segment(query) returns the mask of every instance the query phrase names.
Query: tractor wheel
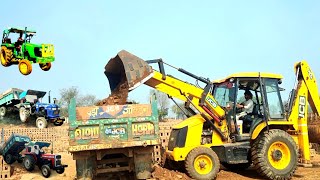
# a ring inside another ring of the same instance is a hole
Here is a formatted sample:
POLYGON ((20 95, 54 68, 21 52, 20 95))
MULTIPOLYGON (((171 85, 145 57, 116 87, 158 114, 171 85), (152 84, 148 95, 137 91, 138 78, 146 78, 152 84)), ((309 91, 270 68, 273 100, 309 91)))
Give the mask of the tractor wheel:
POLYGON ((219 159, 217 155, 212 149, 204 147, 197 147, 190 151, 186 158, 185 163, 185 167, 187 172, 191 178, 195 179, 204 180, 215 179, 218 173, 220 168, 220 164, 219 159))
POLYGON ((51 173, 51 170, 49 166, 47 165, 42 165, 41 168, 42 175, 46 178, 50 177, 51 173))
POLYGON ((13 58, 13 54, 12 50, 8 49, 4 46, 2 46, 1 49, 1 56, 0 54, 1 58, 0 56, 1 60, 1 64, 5 67, 7 67, 11 65, 11 59, 13 58))
POLYGON ((19 110, 19 112, 20 120, 25 123, 28 122, 30 115, 30 111, 23 107, 22 106, 19 110))
POLYGON ((23 157, 22 159, 21 157, 17 159, 18 164, 19 163, 22 163, 23 161, 23 157))
POLYGON ((48 124, 46 119, 43 117, 38 117, 36 120, 36 127, 40 129, 42 129, 47 128, 48 124))
POLYGON ((29 171, 33 171, 35 167, 35 160, 33 156, 29 155, 28 155, 26 156, 25 156, 23 160, 23 164, 26 170, 29 171))
POLYGON ((298 150, 295 142, 293 138, 289 134, 282 130, 277 129, 273 129, 263 133, 253 144, 252 150, 251 152, 253 164, 258 173, 263 176, 269 179, 281 179, 286 180, 291 179, 297 167, 298 159, 298 150))
POLYGON ((5 157, 5 162, 8 164, 13 164, 15 162, 15 158, 10 154, 6 154, 5 157))
POLYGON ((32 66, 29 60, 23 59, 19 61, 19 65, 18 65, 20 73, 24 75, 29 75, 32 71, 32 66))
POLYGON ((54 122, 53 124, 56 126, 62 126, 63 125, 63 121, 61 122, 54 122))
POLYGON ((51 67, 51 63, 50 62, 48 63, 41 63, 39 64, 40 68, 44 71, 49 71, 51 67))
POLYGON ((2 106, 1 108, 0 106, 0 118, 5 116, 6 114, 6 109, 7 111, 6 107, 2 106))
POLYGON ((251 165, 251 163, 247 163, 235 164, 221 163, 223 166, 224 167, 229 170, 232 171, 240 171, 248 169, 251 165))
POLYGON ((58 169, 55 171, 59 174, 63 174, 65 169, 63 168, 59 169, 58 169))

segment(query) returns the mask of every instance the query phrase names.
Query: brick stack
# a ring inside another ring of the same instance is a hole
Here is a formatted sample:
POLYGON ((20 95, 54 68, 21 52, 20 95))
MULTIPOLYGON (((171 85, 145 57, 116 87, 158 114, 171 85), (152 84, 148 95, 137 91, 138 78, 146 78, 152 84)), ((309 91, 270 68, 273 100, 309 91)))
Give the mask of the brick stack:
POLYGON ((3 156, 0 156, 0 179, 5 179, 10 178, 13 173, 13 169, 10 165, 6 164, 3 158, 3 156))
POLYGON ((173 121, 164 122, 160 122, 159 125, 159 132, 160 136, 161 144, 160 146, 155 146, 154 151, 154 157, 156 162, 159 163, 161 162, 161 150, 162 148, 166 148, 168 145, 168 143, 172 127, 173 126, 181 122, 181 120, 171 120, 173 121))
MULTIPOLYGON (((30 137, 32 141, 38 141, 53 143, 54 152, 59 152, 66 151, 68 147, 69 143, 68 142, 69 139, 68 134, 68 126, 62 126, 60 127, 56 127, 43 129, 33 128, 4 128, 4 137, 5 141, 10 137, 12 133, 28 136, 30 137)), ((45 152, 50 152, 51 148, 52 147, 48 148, 44 148, 45 152)))

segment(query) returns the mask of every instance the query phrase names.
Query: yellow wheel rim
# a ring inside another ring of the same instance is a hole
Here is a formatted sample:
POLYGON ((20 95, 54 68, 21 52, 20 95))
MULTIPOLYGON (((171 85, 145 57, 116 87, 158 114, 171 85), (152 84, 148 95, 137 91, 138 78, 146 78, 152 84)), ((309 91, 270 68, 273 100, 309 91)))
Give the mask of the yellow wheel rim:
POLYGON ((194 167, 197 173, 202 174, 202 175, 210 173, 213 167, 213 163, 210 157, 206 155, 201 155, 197 157, 194 161, 194 167))
POLYGON ((1 56, 1 62, 2 64, 6 64, 6 61, 2 55, 1 56))
POLYGON ((2 64, 6 64, 6 61, 3 55, 3 53, 2 51, 0 57, 1 55, 0 59, 1 57, 1 62, 2 64))
POLYGON ((28 74, 28 65, 25 63, 21 63, 19 66, 20 72, 23 74, 28 74))
POLYGON ((275 169, 282 170, 284 169, 289 165, 291 157, 290 148, 284 143, 279 141, 275 141, 277 142, 272 143, 268 151, 268 160, 269 162, 275 169))

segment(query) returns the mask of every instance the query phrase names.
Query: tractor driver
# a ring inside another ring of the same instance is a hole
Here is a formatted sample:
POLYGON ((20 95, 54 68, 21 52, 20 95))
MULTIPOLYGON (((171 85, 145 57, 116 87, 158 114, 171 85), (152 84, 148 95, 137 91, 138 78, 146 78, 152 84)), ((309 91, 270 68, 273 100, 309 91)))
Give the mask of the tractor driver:
POLYGON ((21 54, 21 47, 24 41, 22 37, 23 35, 23 34, 21 31, 18 40, 17 38, 16 46, 17 52, 21 54))
POLYGON ((236 116, 236 120, 239 120, 239 118, 244 116, 250 113, 252 113, 253 109, 254 103, 252 99, 253 95, 252 94, 249 90, 246 90, 244 94, 246 100, 240 104, 237 104, 236 107, 238 108, 242 108, 242 112, 238 113, 236 116))

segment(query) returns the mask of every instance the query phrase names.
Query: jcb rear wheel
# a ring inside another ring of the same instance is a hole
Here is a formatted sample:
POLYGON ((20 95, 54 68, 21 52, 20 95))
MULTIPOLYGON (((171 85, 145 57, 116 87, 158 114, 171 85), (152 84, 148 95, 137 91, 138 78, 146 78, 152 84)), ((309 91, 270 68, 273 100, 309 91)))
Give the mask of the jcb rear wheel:
POLYGON ((292 177, 297 167, 298 157, 298 150, 295 142, 289 134, 282 130, 277 129, 273 129, 263 133, 254 143, 252 149, 252 159, 254 166, 258 173, 265 177, 269 179, 282 179, 286 180, 292 177))
POLYGON ((1 60, 1 64, 5 67, 7 67, 11 65, 11 62, 10 64, 12 57, 13 59, 13 54, 12 50, 8 49, 4 46, 2 46, 1 49, 1 56, 0 54, 1 58, 0 56, 1 60))
POLYGON ((220 164, 219 159, 217 155, 212 149, 204 147, 197 147, 190 151, 186 158, 185 163, 185 167, 187 172, 192 178, 202 180, 215 179, 218 173, 220 168, 220 164))
POLYGON ((50 62, 48 63, 41 63, 39 64, 40 68, 44 71, 49 71, 51 67, 51 63, 50 62))
POLYGON ((29 60, 23 59, 19 61, 19 65, 17 66, 19 66, 19 70, 21 74, 25 75, 29 75, 32 71, 32 66, 29 60))

